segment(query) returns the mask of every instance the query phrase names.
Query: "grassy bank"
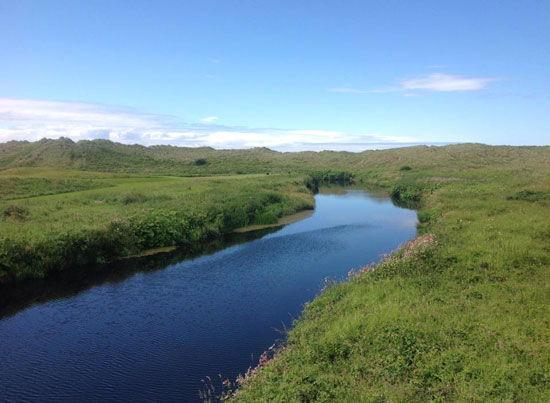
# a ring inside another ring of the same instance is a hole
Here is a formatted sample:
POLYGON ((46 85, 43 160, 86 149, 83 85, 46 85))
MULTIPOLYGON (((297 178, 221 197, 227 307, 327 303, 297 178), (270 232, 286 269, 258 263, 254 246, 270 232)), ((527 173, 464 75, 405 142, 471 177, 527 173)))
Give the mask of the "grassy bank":
POLYGON ((41 278, 54 271, 66 270, 78 266, 101 263, 140 252, 145 249, 175 245, 182 247, 214 238, 233 229, 251 224, 272 224, 281 217, 303 209, 313 208, 313 199, 303 177, 288 175, 244 175, 192 178, 160 176, 145 176, 30 168, 9 169, 0 173, 0 182, 5 190, 0 203, 0 282, 8 283, 35 278, 41 278))
POLYGON ((496 167, 491 158, 457 170, 450 160, 443 169, 436 167, 442 161, 426 161, 423 169, 413 160, 407 161, 413 169, 362 171, 363 184, 372 183, 384 186, 402 203, 419 207, 419 238, 392 255, 375 268, 365 268, 359 276, 351 275, 349 282, 332 285, 305 307, 303 314, 288 335, 287 345, 272 357, 271 353, 263 357, 260 367, 239 380, 240 388, 233 400, 245 402, 272 401, 507 401, 546 402, 550 394, 550 155, 540 159, 540 148, 527 160, 510 156, 505 167, 496 167))

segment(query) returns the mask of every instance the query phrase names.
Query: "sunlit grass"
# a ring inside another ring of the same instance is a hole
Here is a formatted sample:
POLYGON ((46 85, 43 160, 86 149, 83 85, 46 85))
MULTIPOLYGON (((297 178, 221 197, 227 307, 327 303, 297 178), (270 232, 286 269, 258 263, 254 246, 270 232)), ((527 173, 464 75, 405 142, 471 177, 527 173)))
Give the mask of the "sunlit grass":
POLYGON ((550 171, 546 170, 547 161, 538 160, 538 168, 528 161, 529 169, 518 168, 521 163, 517 159, 501 170, 475 167, 476 171, 458 170, 450 175, 435 170, 381 174, 373 182, 391 185, 392 181, 413 189, 422 189, 420 233, 435 234, 438 247, 415 260, 398 259, 395 263, 381 266, 347 282, 332 286, 308 305, 288 337, 287 344, 270 364, 261 368, 241 385, 234 399, 240 401, 521 401, 545 402, 550 394, 550 206, 546 195, 550 189, 550 171))
MULTIPOLYGON (((172 177, 126 177, 98 174, 98 180, 92 182, 91 189, 70 191, 58 188, 56 194, 33 196, 35 188, 29 189, 25 197, 0 201, 0 210, 3 215, 0 221, 0 268, 4 267, 4 280, 42 277, 52 270, 67 269, 70 265, 96 263, 138 252, 147 248, 181 245, 201 241, 249 224, 273 224, 281 217, 313 206, 312 194, 305 186, 304 177, 284 175, 234 175, 198 178, 172 177)), ((90 176, 88 171, 80 177, 76 174, 59 171, 59 178, 69 176, 78 180, 90 176)), ((50 169, 47 176, 56 178, 50 169)), ((16 176, 15 181, 24 180, 16 176)), ((19 187, 19 193, 26 189, 19 187)), ((49 187, 52 192, 57 189, 49 187)))

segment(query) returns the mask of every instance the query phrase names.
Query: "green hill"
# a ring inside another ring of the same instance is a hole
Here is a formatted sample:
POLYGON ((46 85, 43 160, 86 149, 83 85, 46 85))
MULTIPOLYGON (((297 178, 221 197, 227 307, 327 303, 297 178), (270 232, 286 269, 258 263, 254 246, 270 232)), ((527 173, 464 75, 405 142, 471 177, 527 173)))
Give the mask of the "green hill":
POLYGON ((262 173, 270 170, 283 172, 287 170, 297 171, 343 169, 361 172, 392 169, 410 165, 417 169, 434 169, 445 172, 476 171, 488 167, 499 169, 538 167, 542 164, 547 166, 550 147, 532 147, 490 146, 478 144, 463 144, 443 146, 420 146, 382 150, 371 150, 358 153, 328 151, 288 153, 278 152, 264 148, 256 148, 244 150, 216 150, 208 147, 196 148, 161 146, 124 145, 106 140, 98 140, 74 142, 66 138, 55 139, 43 139, 36 142, 16 141, 0 144, 0 169, 23 167, 45 167, 112 172, 154 173, 161 174, 192 175, 235 173, 262 173))

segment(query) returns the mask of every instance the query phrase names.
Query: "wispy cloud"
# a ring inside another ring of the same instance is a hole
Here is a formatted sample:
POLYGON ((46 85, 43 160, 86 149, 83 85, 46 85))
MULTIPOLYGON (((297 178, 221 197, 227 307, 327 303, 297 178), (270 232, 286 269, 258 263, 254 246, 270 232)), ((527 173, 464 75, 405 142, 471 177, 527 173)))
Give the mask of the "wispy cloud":
POLYGON ((216 148, 238 148, 267 147, 281 151, 314 150, 339 150, 358 151, 375 148, 387 148, 421 143, 415 138, 386 136, 375 133, 348 133, 343 131, 237 127, 214 124, 215 117, 211 116, 198 123, 186 123, 173 116, 143 113, 129 108, 117 107, 86 103, 22 99, 0 98, 0 142, 12 140, 25 140, 34 141, 45 137, 50 138, 67 137, 77 140, 100 138, 130 144, 136 143, 145 145, 166 144, 192 147, 209 146, 216 148))
POLYGON ((201 122, 206 123, 210 123, 214 122, 218 120, 218 117, 216 116, 209 116, 200 120, 201 122))
POLYGON ((417 96, 418 94, 409 92, 412 91, 449 92, 476 91, 486 89, 490 82, 499 80, 498 78, 492 77, 467 77, 459 75, 436 73, 401 80, 399 85, 368 90, 349 87, 342 87, 330 88, 328 92, 347 93, 358 93, 356 94, 375 93, 406 92, 404 96, 417 96))
POLYGON ((473 91, 485 89, 490 82, 498 79, 490 77, 464 77, 459 75, 455 75, 438 73, 433 73, 425 76, 408 79, 403 81, 401 87, 404 90, 415 90, 438 91, 446 92, 451 91, 473 91))

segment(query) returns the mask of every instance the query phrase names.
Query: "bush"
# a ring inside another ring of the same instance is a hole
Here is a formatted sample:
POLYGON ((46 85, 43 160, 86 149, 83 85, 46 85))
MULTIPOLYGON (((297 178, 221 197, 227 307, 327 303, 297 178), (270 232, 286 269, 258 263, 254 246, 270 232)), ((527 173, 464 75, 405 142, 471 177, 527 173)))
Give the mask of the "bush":
POLYGON ((29 214, 29 212, 27 208, 22 206, 16 205, 9 205, 4 209, 3 216, 5 220, 10 219, 17 221, 23 221, 28 218, 29 214))
POLYGON ((423 189, 421 185, 412 183, 401 183, 394 186, 391 192, 391 198, 398 204, 413 208, 419 206, 423 189))
POLYGON ((254 223, 258 225, 265 225, 274 224, 278 222, 278 217, 275 211, 266 211, 261 213, 255 218, 254 223))
POLYGON ((550 192, 539 191, 527 190, 522 191, 518 192, 514 195, 506 197, 509 200, 520 200, 532 202, 538 202, 548 200, 550 200, 550 192))
POLYGON ((132 192, 127 194, 122 197, 122 203, 126 205, 127 205, 132 203, 143 202, 147 201, 147 197, 140 193, 134 192, 132 192))
POLYGON ((435 224, 437 220, 440 216, 439 210, 434 209, 430 210, 422 210, 417 213, 417 217, 419 222, 417 225, 419 232, 422 233, 428 230, 431 226, 435 224))
MULTIPOLYGON (((108 262, 135 254, 144 249, 168 246, 192 246, 251 223, 267 224, 276 223, 279 217, 309 206, 302 198, 278 194, 279 187, 267 181, 264 185, 256 180, 239 181, 234 192, 227 194, 233 184, 209 179, 200 181, 200 192, 187 192, 191 188, 179 180, 170 182, 177 184, 173 192, 167 194, 126 189, 122 192, 92 192, 79 197, 75 196, 47 202, 52 213, 44 209, 32 210, 34 215, 43 218, 49 214, 55 215, 59 210, 71 209, 75 212, 84 205, 118 218, 98 220, 97 224, 86 227, 72 221, 78 214, 71 214, 66 219, 66 226, 58 226, 56 232, 44 237, 38 235, 40 231, 36 229, 38 222, 32 222, 27 208, 19 205, 2 206, 4 220, 23 220, 28 216, 28 222, 19 226, 22 234, 28 227, 34 230, 33 236, 17 237, 7 231, 0 231, 0 283, 5 284, 33 278, 44 278, 48 273, 70 270, 76 267, 108 262), (182 204, 177 201, 167 202, 184 195, 191 199, 182 197, 182 204)), ((301 185, 285 179, 284 184, 297 187, 301 185)), ((6 226, 13 227, 13 223, 5 222, 6 226)))

